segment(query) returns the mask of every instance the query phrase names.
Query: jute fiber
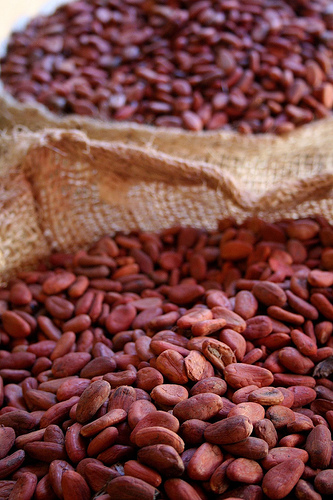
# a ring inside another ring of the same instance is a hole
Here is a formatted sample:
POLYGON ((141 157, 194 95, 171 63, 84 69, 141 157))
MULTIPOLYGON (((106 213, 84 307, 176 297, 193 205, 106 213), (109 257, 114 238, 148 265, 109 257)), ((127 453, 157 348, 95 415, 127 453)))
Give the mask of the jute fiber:
POLYGON ((242 172, 247 161, 256 166, 256 171, 263 183, 258 186, 258 178, 254 179, 253 186, 249 175, 247 187, 251 190, 265 192, 267 185, 279 180, 281 168, 283 169, 282 180, 286 176, 304 177, 310 171, 320 173, 324 165, 327 166, 327 155, 331 153, 333 132, 333 117, 310 123, 297 129, 285 137, 268 134, 246 136, 230 131, 212 131, 196 132, 143 125, 127 122, 111 121, 107 122, 77 115, 67 115, 61 118, 52 113, 44 106, 38 103, 20 103, 6 92, 0 89, 0 130, 10 131, 19 126, 25 127, 32 131, 42 131, 48 128, 74 129, 84 131, 91 140, 120 142, 141 147, 154 149, 170 155, 190 160, 211 163, 217 166, 230 168, 235 177, 243 177, 242 172), (256 163, 252 163, 255 157, 256 163))
MULTIPOLYGON (((16 127, 0 136, 0 282, 6 282, 18 269, 30 268, 55 250, 67 252, 90 244, 104 234, 112 234, 116 231, 144 230, 155 231, 175 225, 189 225, 214 229, 219 218, 231 216, 241 221, 250 216, 261 217, 268 221, 319 214, 324 215, 333 223, 333 120, 328 120, 300 129, 286 137, 246 137, 231 133, 197 134, 126 125, 97 125, 86 120, 81 121, 91 128, 86 132, 60 129, 47 129, 35 132, 16 127)), ((30 114, 21 112, 20 121, 26 126, 30 114)), ((67 124, 75 125, 75 119, 70 119, 67 124)))

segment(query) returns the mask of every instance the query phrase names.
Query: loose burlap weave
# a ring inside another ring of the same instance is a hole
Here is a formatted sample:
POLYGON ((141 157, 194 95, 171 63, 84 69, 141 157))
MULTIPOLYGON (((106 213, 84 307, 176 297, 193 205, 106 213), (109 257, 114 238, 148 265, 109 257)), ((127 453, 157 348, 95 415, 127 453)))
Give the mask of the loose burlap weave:
MULTIPOLYGON (((42 131, 46 128, 76 129, 85 132, 90 139, 97 140, 121 142, 142 147, 151 147, 162 152, 189 160, 202 161, 224 167, 234 163, 233 174, 243 176, 241 172, 237 173, 237 165, 243 170, 244 158, 252 161, 252 156, 257 156, 257 169, 268 170, 265 161, 268 155, 262 151, 268 148, 273 160, 270 165, 270 171, 273 177, 277 176, 276 171, 286 167, 294 150, 295 161, 290 166, 295 177, 309 173, 309 163, 320 169, 331 149, 330 145, 333 129, 333 117, 317 121, 297 129, 288 135, 288 139, 270 134, 253 135, 246 138, 237 132, 215 131, 196 132, 143 125, 128 122, 104 121, 77 115, 67 115, 61 118, 52 113, 45 107, 38 103, 20 103, 9 94, 0 88, 0 130, 6 130, 10 131, 17 126, 23 126, 34 132, 42 131), (300 168, 303 161, 307 163, 305 170, 295 171, 295 168, 300 168)), ((265 192, 267 185, 265 178, 262 183, 261 191, 265 192)), ((281 177, 292 174, 287 170, 281 177)))
MULTIPOLYGON (((191 225, 210 229, 215 228, 217 219, 233 215, 239 222, 249 216, 257 216, 269 221, 285 218, 322 214, 333 223, 333 120, 327 120, 312 127, 305 127, 286 137, 245 137, 234 134, 196 134, 123 126, 129 135, 127 140, 102 141, 89 138, 85 132, 59 129, 50 129, 39 132, 13 129, 10 133, 0 135, 0 282, 4 283, 20 269, 30 268, 53 251, 71 251, 90 244, 104 234, 137 229, 155 231, 175 225, 191 225)), ((114 139, 120 139, 116 132, 114 139)))

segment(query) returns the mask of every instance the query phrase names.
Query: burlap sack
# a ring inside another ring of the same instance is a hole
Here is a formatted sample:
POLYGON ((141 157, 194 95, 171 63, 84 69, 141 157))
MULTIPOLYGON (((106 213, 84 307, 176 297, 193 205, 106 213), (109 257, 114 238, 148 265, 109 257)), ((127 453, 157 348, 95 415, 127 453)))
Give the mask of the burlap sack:
MULTIPOLYGON (((75 129, 84 131, 90 139, 97 140, 122 142, 127 144, 151 148, 167 154, 188 160, 208 162, 218 166, 225 167, 226 162, 234 165, 234 173, 237 178, 240 174, 239 169, 243 170, 244 160, 248 159, 252 162, 254 157, 258 156, 257 173, 261 170, 264 177, 267 169, 265 161, 267 157, 262 150, 269 149, 271 153, 270 160, 271 177, 275 179, 275 170, 285 169, 289 159, 289 153, 286 148, 295 149, 297 158, 293 161, 291 168, 302 163, 302 158, 298 158, 300 149, 304 149, 304 155, 307 161, 313 162, 308 156, 312 157, 314 149, 318 149, 318 156, 313 160, 316 166, 321 168, 321 154, 324 158, 329 152, 330 136, 333 129, 333 117, 312 123, 289 134, 287 141, 272 134, 256 135, 248 139, 236 132, 217 131, 196 133, 179 129, 172 130, 165 128, 126 122, 111 121, 107 122, 87 117, 76 115, 68 115, 60 117, 52 113, 44 106, 36 102, 24 104, 19 102, 4 89, 0 80, 0 130, 10 131, 18 126, 26 127, 34 132, 41 131, 47 128, 75 129), (310 147, 309 156, 306 150, 310 147)), ((38 15, 51 15, 61 5, 68 3, 74 0, 46 0, 38 15)), ((31 18, 22 19, 14 26, 13 30, 24 30, 31 18)), ((2 40, 0 44, 0 56, 6 53, 7 40, 2 40)), ((266 191, 267 181, 263 179, 261 192, 266 191)), ((282 177, 290 174, 287 170, 282 177)), ((292 174, 296 176, 296 170, 292 174)))
MULTIPOLYGON (((34 131, 41 131, 47 128, 78 129, 84 131, 90 139, 97 140, 122 142, 141 147, 153 148, 161 152, 189 160, 209 162, 224 167, 226 163, 234 163, 234 173, 238 177, 238 163, 243 169, 244 159, 252 162, 257 157, 257 169, 266 171, 265 159, 269 157, 271 174, 275 177, 275 171, 286 168, 286 163, 290 163, 290 157, 295 151, 295 158, 290 166, 296 176, 295 170, 303 161, 314 163, 320 170, 322 161, 331 152, 331 139, 333 128, 333 117, 317 121, 299 128, 285 136, 277 136, 273 134, 265 134, 245 136, 235 132, 224 131, 196 132, 143 125, 128 122, 104 121, 76 115, 56 116, 45 107, 37 103, 22 104, 0 88, 0 129, 9 131, 18 126, 22 126, 34 131)), ((263 191, 267 183, 263 181, 263 191)), ((285 171, 283 178, 290 173, 285 171)), ((297 173, 302 176, 302 171, 297 173)))
MULTIPOLYGON (((233 215, 239 222, 252 215, 271 221, 276 219, 321 214, 333 222, 333 150, 331 146, 333 121, 328 121, 321 128, 327 132, 313 137, 310 128, 304 128, 285 138, 260 137, 255 138, 221 134, 221 141, 208 149, 204 161, 196 161, 200 155, 200 140, 206 145, 207 134, 183 134, 189 154, 186 159, 179 155, 177 139, 184 144, 174 132, 168 132, 169 144, 163 148, 164 142, 148 141, 143 148, 132 140, 127 143, 92 140, 83 132, 57 129, 35 132, 14 130, 0 137, 0 281, 5 282, 19 269, 32 267, 52 251, 71 251, 90 244, 103 234, 136 229, 155 231, 177 224, 215 229, 217 219, 233 215), (177 154, 172 154, 172 142, 177 154)), ((147 130, 147 136, 154 139, 159 137, 159 131, 147 130)), ((126 127, 135 135, 136 127, 126 127)))

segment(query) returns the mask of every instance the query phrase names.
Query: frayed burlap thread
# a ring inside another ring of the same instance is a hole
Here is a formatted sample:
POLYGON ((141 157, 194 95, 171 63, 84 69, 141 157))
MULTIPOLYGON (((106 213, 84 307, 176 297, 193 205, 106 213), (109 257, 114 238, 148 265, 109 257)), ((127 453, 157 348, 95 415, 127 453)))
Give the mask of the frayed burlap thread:
POLYGON ((267 134, 245 136, 235 132, 225 131, 195 132, 157 127, 126 122, 104 121, 76 115, 56 116, 39 103, 21 104, 3 90, 0 94, 0 129, 10 131, 18 126, 27 128, 35 132, 49 128, 72 129, 81 130, 92 140, 121 143, 156 151, 191 162, 207 163, 225 169, 236 179, 242 179, 242 188, 257 195, 264 194, 269 186, 277 185, 289 178, 302 179, 313 175, 320 174, 328 168, 333 168, 333 150, 332 146, 333 128, 333 117, 317 121, 301 127, 286 135, 282 136, 267 134))

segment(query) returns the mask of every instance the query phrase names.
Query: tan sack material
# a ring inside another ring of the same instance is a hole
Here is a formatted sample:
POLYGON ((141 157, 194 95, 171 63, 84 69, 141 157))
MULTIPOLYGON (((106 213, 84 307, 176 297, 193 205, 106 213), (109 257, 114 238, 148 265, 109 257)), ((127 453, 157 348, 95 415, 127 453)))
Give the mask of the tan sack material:
MULTIPOLYGON (((321 214, 333 224, 333 172, 332 168, 333 152, 332 141, 333 121, 326 124, 326 133, 319 134, 314 141, 307 127, 285 138, 251 138, 231 135, 210 151, 209 161, 193 161, 190 155, 185 159, 171 151, 172 132, 169 137, 169 154, 155 148, 154 140, 142 147, 135 143, 105 142, 90 139, 82 132, 56 129, 39 132, 16 131, 0 136, 0 282, 5 282, 19 269, 31 267, 54 250, 67 252, 87 246, 104 234, 135 229, 154 231, 175 225, 189 225, 214 229, 218 219, 233 216, 239 222, 250 216, 258 216, 268 221, 321 214)), ((187 146, 198 152, 198 143, 189 133, 187 146)))
MULTIPOLYGON (((0 87, 0 130, 10 131, 19 126, 25 127, 32 131, 42 131, 46 128, 77 129, 84 131, 91 140, 118 141, 142 147, 151 147, 165 153, 187 159, 212 163, 224 167, 226 162, 230 163, 234 162, 235 176, 239 176, 238 165, 243 169, 244 159, 257 155, 259 169, 266 170, 266 164, 262 165, 262 158, 266 159, 266 153, 260 151, 269 149, 272 155, 279 163, 270 165, 274 177, 276 170, 280 169, 280 158, 287 154, 287 162, 294 148, 297 158, 301 149, 309 162, 315 156, 314 163, 321 167, 321 158, 325 158, 332 146, 331 141, 333 130, 333 116, 325 119, 318 120, 298 128, 288 134, 281 136, 271 134, 243 135, 235 131, 206 131, 198 132, 136 124, 132 122, 112 121, 103 121, 88 117, 73 114, 60 117, 52 113, 44 106, 39 103, 21 103, 0 87)), ((262 192, 266 189, 264 179, 262 192)), ((295 161, 299 169, 301 163, 295 161)), ((297 173, 303 175, 302 170, 297 173)))

